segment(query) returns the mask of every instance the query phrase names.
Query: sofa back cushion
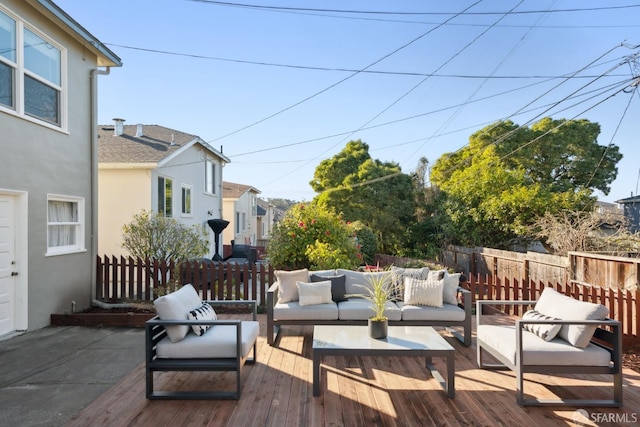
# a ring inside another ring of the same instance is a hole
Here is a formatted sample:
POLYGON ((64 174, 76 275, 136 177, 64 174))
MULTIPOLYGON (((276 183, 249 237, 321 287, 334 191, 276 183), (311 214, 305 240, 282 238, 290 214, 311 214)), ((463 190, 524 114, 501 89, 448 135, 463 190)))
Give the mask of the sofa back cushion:
MULTIPOLYGON (((546 287, 542 293, 534 308, 536 311, 547 316, 553 317, 564 320, 602 320, 606 318, 609 312, 608 308, 600 304, 596 304, 588 302, 580 301, 560 293, 550 287, 546 287)), ((574 346, 580 348, 584 348, 588 346, 597 326, 577 325, 562 325, 560 330, 558 336, 569 342, 574 346)))
POLYGON ((345 276, 345 282, 346 294, 347 296, 352 295, 356 296, 361 295, 370 295, 367 289, 371 288, 370 278, 386 278, 391 279, 391 275, 389 271, 375 272, 362 272, 342 269, 338 269, 336 274, 345 276))
MULTIPOLYGON (((158 298, 154 302, 156 312, 161 320, 187 320, 190 311, 199 307, 202 305, 202 301, 194 287, 190 284, 187 284, 178 290, 158 298)), ((190 325, 173 325, 165 327, 170 340, 175 343, 181 341, 186 336, 190 329, 190 325)))
POLYGON ((302 269, 293 271, 277 270, 274 273, 279 284, 279 296, 278 303, 284 303, 291 302, 299 300, 297 282, 309 282, 309 273, 308 269, 302 269))

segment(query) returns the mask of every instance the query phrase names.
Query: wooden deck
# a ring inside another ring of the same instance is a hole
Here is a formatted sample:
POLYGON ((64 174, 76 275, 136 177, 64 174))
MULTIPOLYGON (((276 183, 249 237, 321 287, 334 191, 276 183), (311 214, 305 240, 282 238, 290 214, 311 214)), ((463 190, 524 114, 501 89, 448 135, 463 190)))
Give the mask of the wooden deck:
MULTIPOLYGON (((293 326, 283 327, 278 347, 270 347, 266 342, 266 316, 259 315, 261 326, 258 348, 258 363, 246 366, 243 372, 243 393, 240 401, 148 401, 145 397, 144 364, 139 366, 72 420, 71 426, 103 425, 122 426, 132 425, 215 426, 392 426, 459 425, 485 426, 576 425, 630 425, 640 423, 640 374, 628 369, 624 371, 624 408, 587 408, 589 419, 579 418, 578 408, 520 408, 515 401, 515 377, 510 371, 487 371, 476 368, 475 344, 467 348, 443 331, 441 332, 456 349, 456 398, 448 399, 438 383, 424 367, 424 359, 383 357, 328 357, 323 360, 321 375, 321 396, 312 396, 312 327, 293 326)), ((524 392, 541 397, 611 398, 611 390, 606 377, 595 375, 564 378, 528 374, 524 392)), ((210 387, 232 387, 235 373, 198 373, 156 373, 156 388, 203 389, 210 387)), ((434 357, 434 363, 440 372, 446 372, 443 361, 434 357)))

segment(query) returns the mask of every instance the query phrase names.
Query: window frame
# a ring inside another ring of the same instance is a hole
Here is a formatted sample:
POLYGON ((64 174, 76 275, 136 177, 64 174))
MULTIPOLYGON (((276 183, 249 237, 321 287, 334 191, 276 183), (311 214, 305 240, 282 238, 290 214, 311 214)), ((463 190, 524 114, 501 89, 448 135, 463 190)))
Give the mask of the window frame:
POLYGON ((67 98, 68 94, 67 75, 68 51, 63 46, 15 13, 0 4, 0 12, 15 22, 15 36, 13 41, 15 50, 14 61, 4 56, 0 56, 0 63, 8 67, 11 75, 11 84, 12 106, 0 104, 0 110, 7 113, 54 130, 68 132, 68 105, 67 98), (36 72, 25 67, 25 30, 29 31, 49 45, 59 51, 59 84, 41 76, 36 72), (37 83, 55 91, 56 95, 56 110, 57 122, 46 117, 40 117, 36 114, 27 112, 28 106, 25 79, 33 79, 37 83))
POLYGON ((53 256, 86 252, 85 237, 85 199, 82 197, 68 196, 52 194, 48 194, 46 207, 47 211, 46 220, 47 225, 46 228, 47 232, 46 243, 47 248, 45 256, 53 256), (52 222, 49 215, 49 206, 50 202, 64 202, 75 203, 78 217, 76 222, 52 222), (71 225, 75 226, 75 232, 76 240, 74 244, 61 246, 51 246, 49 235, 50 226, 71 225))
POLYGON ((216 195, 216 163, 209 159, 205 159, 205 177, 204 190, 205 194, 216 195))
POLYGON ((172 218, 173 216, 173 179, 165 176, 159 175, 157 179, 157 213, 163 217, 172 218), (167 185, 170 191, 170 196, 167 201, 167 185), (163 181, 161 186, 161 180, 163 181))
POLYGON ((190 217, 193 216, 192 211, 192 202, 193 190, 191 185, 185 184, 181 184, 181 215, 190 217), (188 211, 185 210, 186 205, 185 204, 185 192, 189 193, 188 194, 188 211))

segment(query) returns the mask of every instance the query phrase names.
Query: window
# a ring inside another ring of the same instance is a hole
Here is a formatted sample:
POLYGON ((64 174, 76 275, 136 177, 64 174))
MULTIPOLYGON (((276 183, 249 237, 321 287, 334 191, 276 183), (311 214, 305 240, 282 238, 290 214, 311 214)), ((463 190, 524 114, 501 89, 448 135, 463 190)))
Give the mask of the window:
POLYGON ((47 255, 57 255, 69 253, 73 253, 85 250, 84 241, 84 199, 80 198, 57 196, 48 196, 47 225, 48 232, 47 243, 47 255))
POLYGON ((241 220, 240 212, 236 212, 235 225, 235 233, 237 234, 241 233, 241 225, 240 218, 241 220))
POLYGON ((10 16, 0 9, 0 108, 7 109, 19 115, 36 119, 58 127, 62 127, 62 115, 63 83, 62 72, 66 51, 56 46, 54 42, 37 33, 18 18, 10 16))
POLYGON ((182 214, 185 215, 190 215, 191 213, 191 187, 189 186, 183 185, 182 188, 182 214))
POLYGON ((168 217, 172 217, 172 180, 168 178, 162 177, 158 177, 158 213, 163 216, 168 217))
POLYGON ((242 228, 243 233, 246 229, 246 214, 244 211, 242 214, 242 222, 241 220, 242 228))
POLYGON ((205 192, 209 194, 215 194, 215 165, 212 161, 208 160, 205 163, 205 192))

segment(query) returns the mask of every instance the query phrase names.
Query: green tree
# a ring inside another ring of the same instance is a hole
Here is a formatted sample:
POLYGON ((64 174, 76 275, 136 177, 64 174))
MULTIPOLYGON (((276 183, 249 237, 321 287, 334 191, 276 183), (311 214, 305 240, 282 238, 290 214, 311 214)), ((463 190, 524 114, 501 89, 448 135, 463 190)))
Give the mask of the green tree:
POLYGON ((448 220, 443 226, 443 231, 451 236, 454 243, 467 245, 504 246, 512 239, 528 235, 530 225, 546 212, 557 212, 563 210, 578 210, 590 202, 593 191, 597 189, 606 193, 617 173, 616 164, 621 157, 616 146, 601 147, 597 143, 598 126, 585 120, 571 121, 544 119, 529 128, 519 127, 511 122, 502 122, 485 128, 473 134, 469 140, 469 145, 455 153, 443 155, 432 167, 431 182, 445 195, 439 210, 445 214, 448 220))
POLYGON ((358 247, 363 258, 362 259, 366 264, 374 264, 375 257, 378 252, 378 244, 376 235, 370 228, 360 221, 354 221, 356 222, 347 223, 352 234, 356 239, 358 247))
POLYGON ((134 215, 133 220, 123 226, 123 247, 128 250, 131 256, 136 257, 162 260, 167 261, 180 261, 190 258, 202 257, 209 251, 209 241, 206 229, 202 226, 195 225, 190 227, 183 224, 174 219, 143 210, 140 214, 134 215))
POLYGON ((348 142, 344 149, 332 158, 322 161, 315 170, 314 178, 310 183, 313 189, 320 194, 314 198, 315 202, 343 215, 346 221, 360 221, 376 233, 380 250, 386 253, 396 253, 402 244, 404 233, 414 217, 415 205, 412 180, 409 175, 403 174, 399 165, 392 162, 383 162, 370 158, 368 144, 359 140, 348 142))
POLYGON ((277 225, 267 245, 267 256, 271 265, 277 268, 286 268, 290 269, 307 268, 319 270, 340 268, 353 269, 360 264, 362 256, 359 251, 352 231, 340 216, 313 203, 293 205, 286 213, 282 221, 277 225))

